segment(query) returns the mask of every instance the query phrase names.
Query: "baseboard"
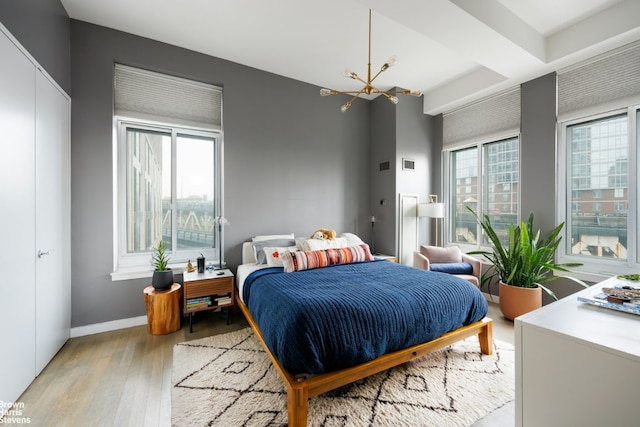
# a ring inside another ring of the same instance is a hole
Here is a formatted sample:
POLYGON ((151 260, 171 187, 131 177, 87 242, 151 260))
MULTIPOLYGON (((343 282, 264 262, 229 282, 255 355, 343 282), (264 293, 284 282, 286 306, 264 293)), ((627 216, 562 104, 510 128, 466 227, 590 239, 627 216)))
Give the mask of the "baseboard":
POLYGON ((491 294, 486 292, 482 292, 483 295, 488 302, 499 304, 499 296, 491 294))
POLYGON ((70 333, 70 338, 78 337, 116 330, 143 325, 147 324, 147 316, 146 316, 133 317, 135 318, 122 319, 106 322, 94 324, 71 328, 70 333))

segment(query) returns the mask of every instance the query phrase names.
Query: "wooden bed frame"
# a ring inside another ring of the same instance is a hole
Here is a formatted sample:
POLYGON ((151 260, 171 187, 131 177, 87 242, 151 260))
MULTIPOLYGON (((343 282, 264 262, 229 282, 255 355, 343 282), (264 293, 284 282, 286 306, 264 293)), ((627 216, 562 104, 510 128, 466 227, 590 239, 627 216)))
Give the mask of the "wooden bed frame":
POLYGON ((238 298, 237 303, 244 315, 285 384, 287 390, 288 422, 288 427, 306 427, 309 398, 329 391, 380 372, 435 351, 474 335, 478 335, 481 353, 492 355, 493 349, 493 339, 492 320, 488 317, 469 325, 447 333, 434 340, 383 355, 371 361, 348 368, 305 378, 296 377, 285 370, 278 360, 271 352, 265 342, 261 331, 243 301, 238 298))

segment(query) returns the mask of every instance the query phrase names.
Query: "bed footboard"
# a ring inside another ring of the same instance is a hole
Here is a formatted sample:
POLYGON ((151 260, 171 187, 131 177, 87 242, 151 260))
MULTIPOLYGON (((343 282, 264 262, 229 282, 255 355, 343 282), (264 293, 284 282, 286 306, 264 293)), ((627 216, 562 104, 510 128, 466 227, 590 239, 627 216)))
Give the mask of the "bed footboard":
POLYGON ((291 374, 283 368, 278 360, 271 352, 265 342, 261 331, 245 304, 239 299, 238 305, 282 379, 287 389, 288 417, 288 427, 305 427, 307 418, 309 398, 329 391, 388 369, 438 350, 474 335, 478 335, 481 353, 489 355, 493 354, 493 337, 492 320, 488 317, 469 325, 447 333, 431 341, 386 354, 368 362, 348 368, 306 378, 299 378, 291 374))

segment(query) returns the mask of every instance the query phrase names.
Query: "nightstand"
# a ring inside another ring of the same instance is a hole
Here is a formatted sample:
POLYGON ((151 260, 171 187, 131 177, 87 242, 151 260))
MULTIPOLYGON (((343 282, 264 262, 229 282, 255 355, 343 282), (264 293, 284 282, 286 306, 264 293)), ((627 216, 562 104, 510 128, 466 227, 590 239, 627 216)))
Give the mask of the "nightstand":
POLYGON ((387 260, 391 262, 395 263, 397 262, 396 257, 392 255, 378 254, 372 254, 375 259, 382 259, 387 260))
POLYGON ((206 310, 213 310, 219 308, 227 308, 227 325, 229 322, 230 308, 235 305, 235 295, 234 274, 228 269, 210 271, 206 269, 204 273, 191 272, 193 273, 183 272, 183 279, 184 283, 183 290, 183 313, 189 316, 189 327, 191 333, 193 313, 206 310))

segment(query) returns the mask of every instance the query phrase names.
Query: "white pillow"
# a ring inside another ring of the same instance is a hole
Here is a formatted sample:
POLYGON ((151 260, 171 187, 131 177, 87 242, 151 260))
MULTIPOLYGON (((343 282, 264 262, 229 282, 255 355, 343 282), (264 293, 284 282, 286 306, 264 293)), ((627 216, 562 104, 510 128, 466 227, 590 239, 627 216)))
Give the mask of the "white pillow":
POLYGON ((283 265, 282 258, 283 252, 294 251, 298 250, 296 246, 290 246, 288 247, 267 247, 263 248, 266 258, 266 262, 269 267, 282 267, 283 265))
POLYGON ((305 243, 308 238, 306 237, 298 237, 294 239, 298 250, 302 251, 306 250, 306 247, 305 243))
POLYGON ((267 235, 259 235, 252 238, 252 242, 262 241, 266 240, 287 239, 294 239, 294 232, 289 234, 267 235))
POLYGON ((363 242, 360 237, 355 234, 351 233, 342 233, 340 237, 342 237, 346 239, 348 244, 347 246, 358 246, 364 244, 364 240, 363 242))
POLYGON ((321 250, 326 249, 341 248, 349 246, 346 238, 342 237, 337 237, 333 240, 327 239, 307 239, 304 244, 306 250, 321 250))
POLYGON ((252 242, 253 247, 254 251, 254 257, 256 261, 256 264, 266 264, 267 262, 263 249, 266 247, 287 247, 295 245, 295 240, 291 238, 285 238, 283 239, 275 239, 263 240, 252 242))

